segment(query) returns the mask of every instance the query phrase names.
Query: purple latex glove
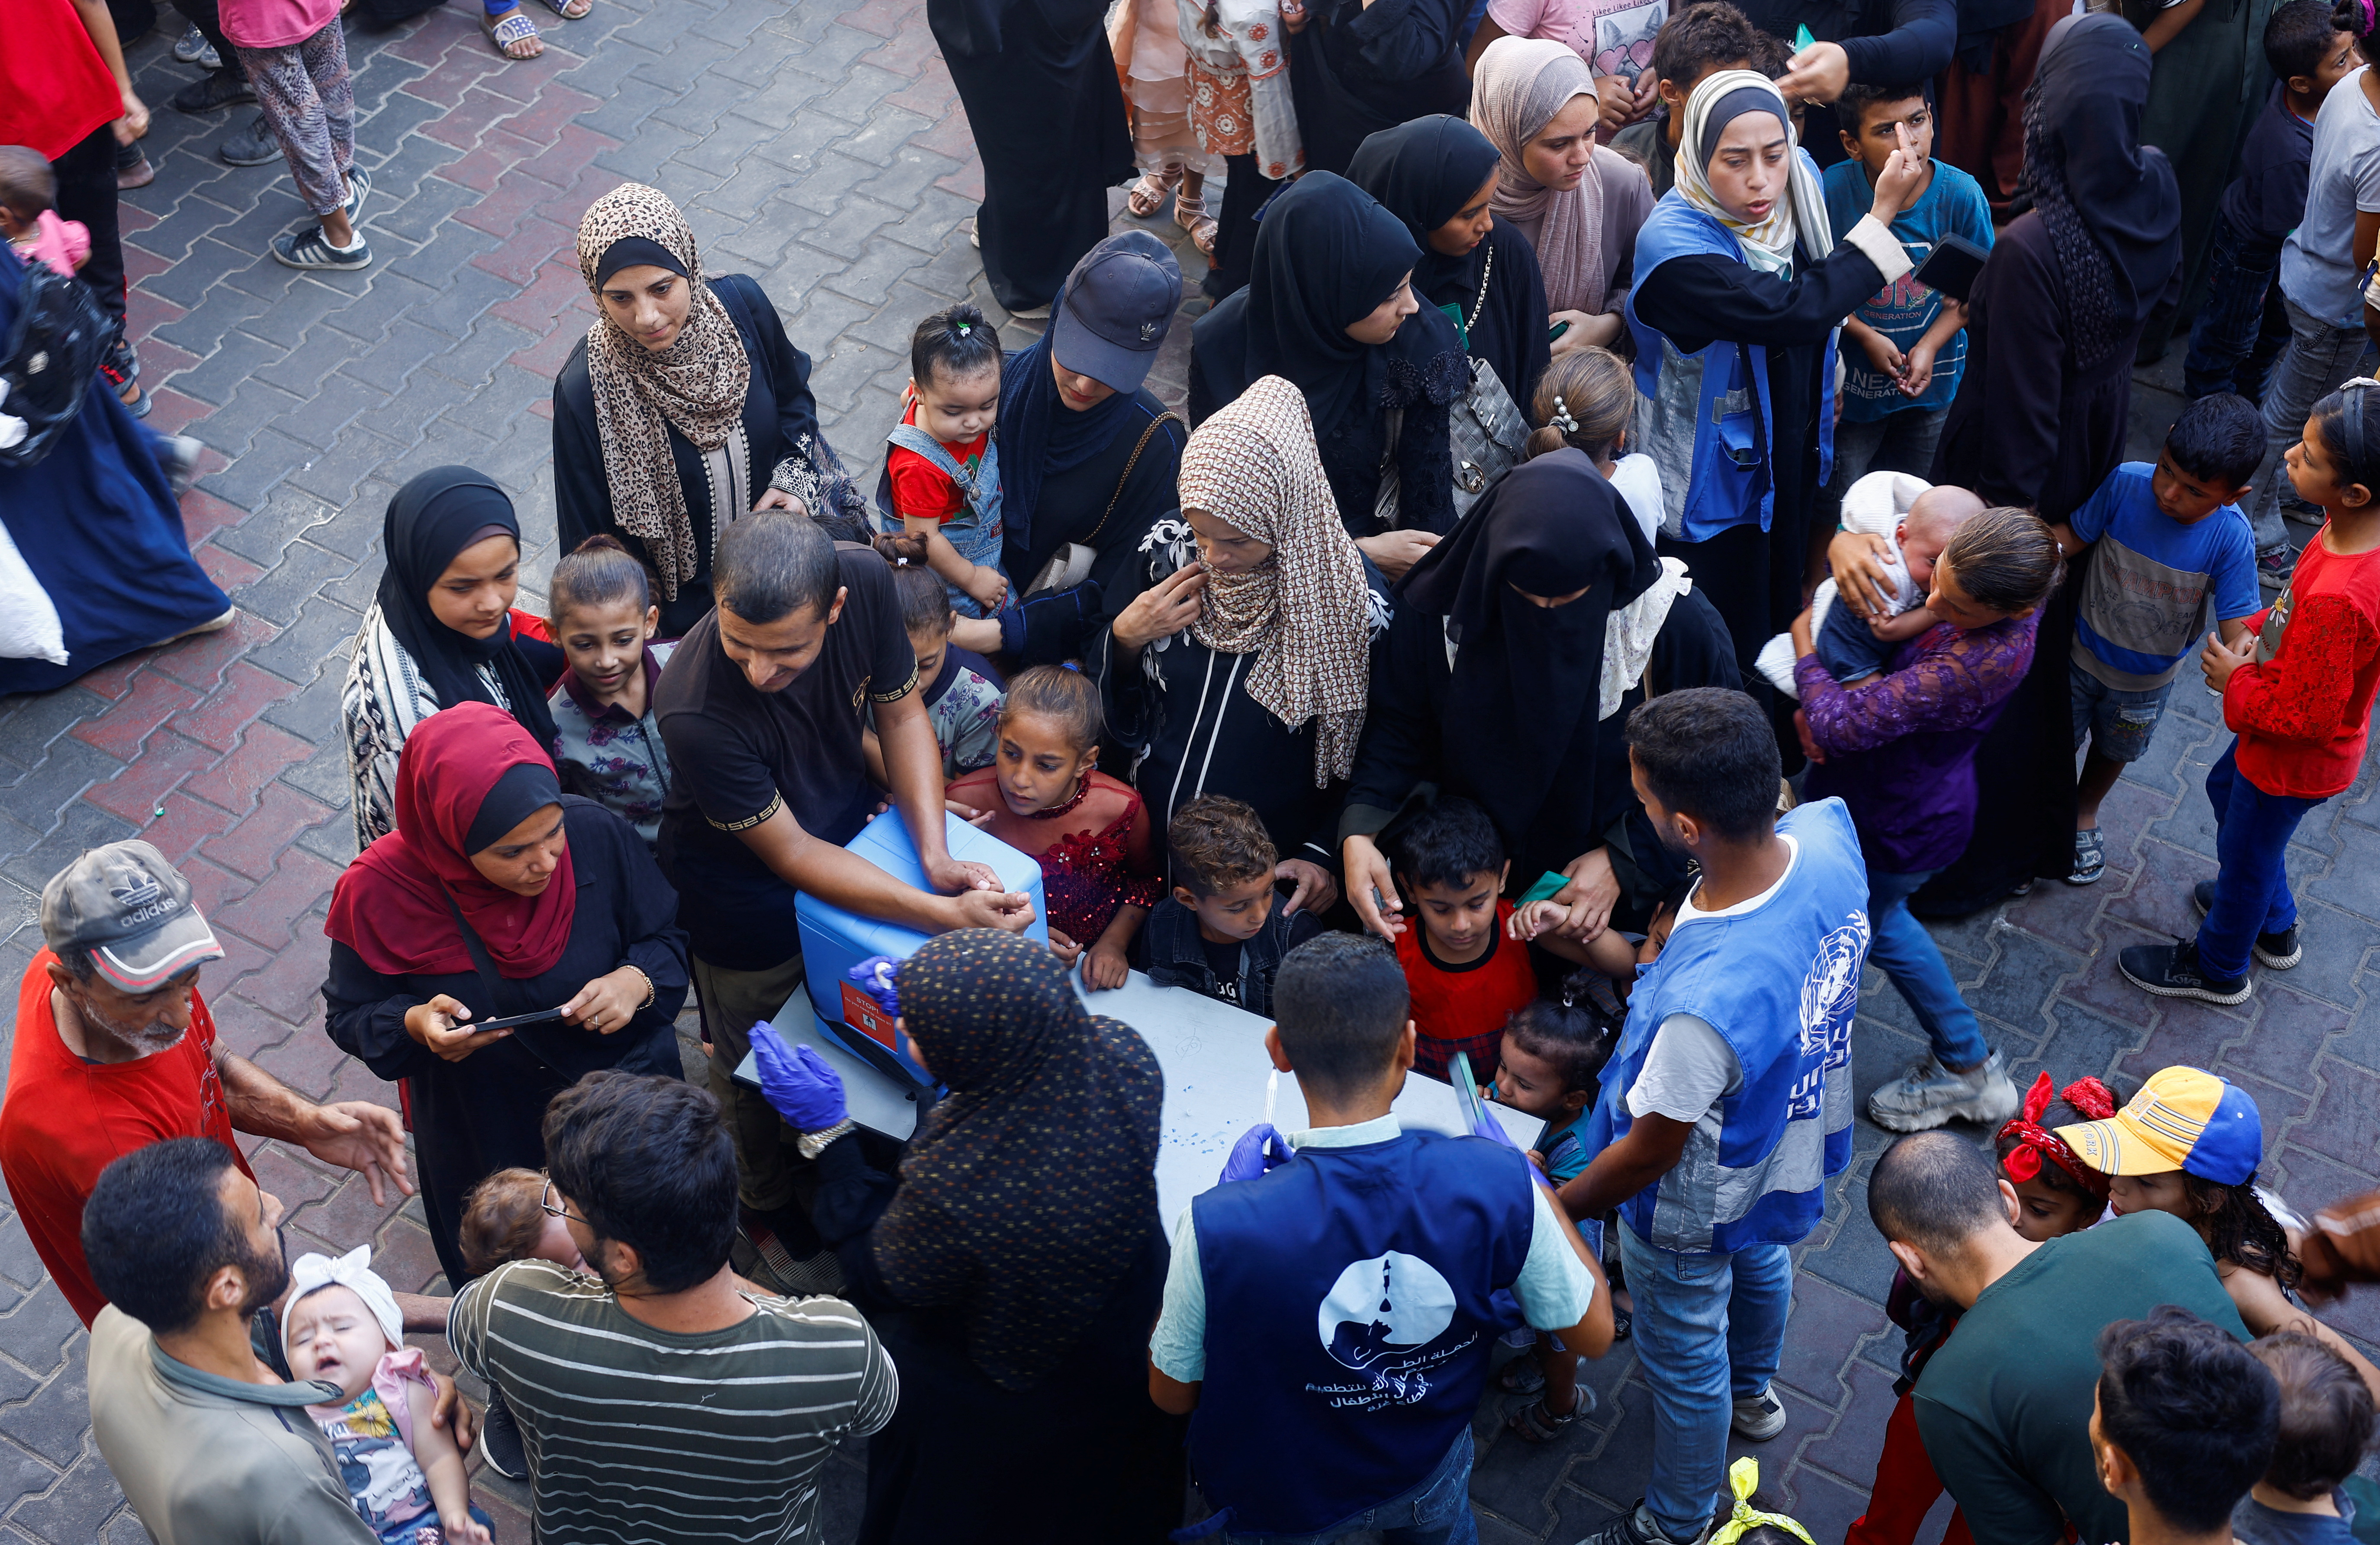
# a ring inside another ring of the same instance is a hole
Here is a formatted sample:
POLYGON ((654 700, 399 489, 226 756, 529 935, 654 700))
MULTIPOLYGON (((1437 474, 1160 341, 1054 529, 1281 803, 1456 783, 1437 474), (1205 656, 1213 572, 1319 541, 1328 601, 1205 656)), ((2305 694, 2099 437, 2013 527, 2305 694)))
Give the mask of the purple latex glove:
POLYGON ((763 1021, 753 1026, 750 1040, 764 1098, 790 1124, 803 1133, 825 1130, 844 1121, 847 1116, 843 1081, 832 1067, 810 1045, 789 1045, 771 1025, 763 1021))
POLYGON ((1271 1123, 1260 1123, 1235 1142, 1219 1178, 1223 1183, 1258 1178, 1272 1168, 1290 1161, 1293 1152, 1282 1136, 1271 1123))
POLYGON ((1517 1144, 1506 1130, 1488 1104, 1483 1101, 1479 1107, 1477 1121, 1472 1134, 1521 1153, 1517 1144))
POLYGON ((889 956, 877 955, 863 960, 847 969, 844 975, 869 996, 889 1018, 898 1019, 901 1013, 895 978, 899 961, 889 956))

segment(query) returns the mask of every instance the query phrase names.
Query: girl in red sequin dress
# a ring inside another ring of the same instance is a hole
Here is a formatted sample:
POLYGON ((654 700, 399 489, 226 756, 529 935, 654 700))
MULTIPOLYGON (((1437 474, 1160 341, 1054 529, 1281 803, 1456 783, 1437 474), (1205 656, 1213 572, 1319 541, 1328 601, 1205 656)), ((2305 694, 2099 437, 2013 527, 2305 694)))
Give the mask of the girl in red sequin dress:
POLYGON ((1099 689, 1073 667, 1037 666, 1011 680, 998 722, 995 762, 948 784, 945 798, 978 827, 1038 861, 1043 872, 1051 947, 1064 962, 1083 959, 1085 984, 1093 988, 1118 988, 1125 983, 1130 943, 1162 891, 1156 836, 1141 796, 1121 780, 1094 770, 1102 725, 1099 689))

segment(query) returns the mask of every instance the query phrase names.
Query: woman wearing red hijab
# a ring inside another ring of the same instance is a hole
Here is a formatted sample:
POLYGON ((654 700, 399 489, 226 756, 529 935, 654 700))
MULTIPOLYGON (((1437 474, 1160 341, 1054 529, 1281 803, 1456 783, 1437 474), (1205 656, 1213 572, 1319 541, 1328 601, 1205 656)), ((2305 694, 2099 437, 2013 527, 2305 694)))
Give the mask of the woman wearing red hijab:
POLYGON ((689 983, 686 936, 674 923, 677 899, 630 825, 595 802, 562 794, 552 760, 506 712, 490 704, 465 701, 423 719, 404 744, 395 785, 395 830, 371 843, 336 883, 325 929, 333 943, 324 995, 330 1036, 384 1080, 407 1081, 427 1224, 451 1285, 469 1280, 455 1237, 466 1192, 483 1177, 505 1166, 543 1167, 541 1123, 549 1099, 588 1072, 604 1068, 682 1076, 673 1025, 689 983), (552 1016, 511 1028, 475 1031, 473 1021, 538 1012, 552 1016))

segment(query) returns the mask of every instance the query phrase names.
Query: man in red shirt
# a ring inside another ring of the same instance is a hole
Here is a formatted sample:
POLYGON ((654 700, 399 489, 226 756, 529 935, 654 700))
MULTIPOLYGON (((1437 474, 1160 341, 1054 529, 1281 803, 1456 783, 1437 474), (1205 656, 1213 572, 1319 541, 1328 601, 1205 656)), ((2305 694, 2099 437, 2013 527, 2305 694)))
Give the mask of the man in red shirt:
POLYGON ((237 1131, 298 1145, 320 1160, 365 1174, 375 1203, 384 1201, 384 1180, 409 1195, 402 1128, 394 1112, 362 1101, 315 1104, 221 1044, 197 984, 201 964, 224 956, 183 876, 147 842, 129 839, 86 851, 44 887, 41 915, 46 948, 33 958, 21 983, 5 1102, 0 1100, 0 1175, 49 1273, 88 1327, 104 1304, 86 1264, 79 1237, 83 1207, 105 1165, 119 1156, 168 1138, 207 1137, 224 1144, 253 1180, 233 1136, 237 1131))

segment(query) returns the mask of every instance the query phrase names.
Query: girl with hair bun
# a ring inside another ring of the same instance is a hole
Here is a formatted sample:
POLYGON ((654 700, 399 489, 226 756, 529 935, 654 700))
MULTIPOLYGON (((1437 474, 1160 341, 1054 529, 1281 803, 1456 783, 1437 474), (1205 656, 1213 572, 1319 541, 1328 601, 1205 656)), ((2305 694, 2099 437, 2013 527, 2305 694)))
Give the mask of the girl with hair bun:
POLYGON ((1546 426, 1531 434, 1524 455, 1533 457, 1567 447, 1584 452, 1621 495, 1650 543, 1657 540, 1663 502, 1663 486, 1658 467, 1652 456, 1628 449, 1637 399, 1631 367, 1617 355, 1598 346, 1586 346, 1557 356, 1540 380, 1531 408, 1533 419, 1546 426))
POLYGON ((652 685, 674 644, 651 645, 659 621, 649 572, 614 537, 597 533, 559 561, 549 581, 549 627, 570 666, 546 699, 555 727, 554 759, 564 791, 593 799, 629 822, 650 849, 657 842, 662 806, 669 786, 669 761, 652 705, 652 685))

